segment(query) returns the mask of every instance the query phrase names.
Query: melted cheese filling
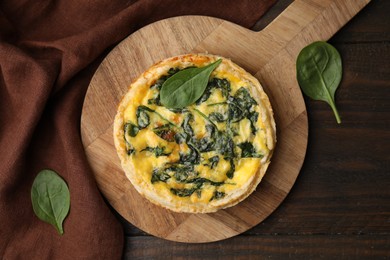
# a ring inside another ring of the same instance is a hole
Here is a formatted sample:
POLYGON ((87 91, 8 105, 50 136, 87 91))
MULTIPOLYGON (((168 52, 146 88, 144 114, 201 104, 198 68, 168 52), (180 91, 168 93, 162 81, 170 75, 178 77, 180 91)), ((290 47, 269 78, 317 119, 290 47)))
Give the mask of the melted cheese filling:
MULTIPOLYGON (((175 142, 170 142, 161 138, 153 132, 153 127, 166 123, 162 117, 179 126, 184 122, 185 114, 175 113, 162 106, 147 102, 158 95, 158 89, 150 88, 150 84, 138 86, 136 95, 126 109, 124 115, 124 122, 131 122, 137 126, 137 109, 141 104, 156 111, 159 115, 155 113, 148 113, 150 118, 150 127, 141 129, 135 137, 126 136, 127 140, 136 152, 129 155, 137 175, 142 176, 143 181, 150 183, 154 169, 164 168, 168 164, 177 162, 180 158, 180 153, 191 151, 186 143, 179 144, 175 142), (155 156, 151 151, 141 151, 147 147, 164 147, 164 151, 171 153, 167 156, 155 156)), ((209 203, 219 195, 227 196, 232 192, 250 181, 261 166, 261 158, 240 158, 236 161, 233 177, 229 178, 227 174, 231 167, 230 161, 215 151, 201 152, 201 163, 194 165, 194 171, 198 173, 197 178, 207 179, 215 183, 204 182, 200 188, 188 196, 178 196, 172 193, 172 189, 190 189, 194 187, 194 183, 182 183, 172 177, 165 181, 158 181, 153 183, 154 190, 161 196, 168 198, 173 196, 178 200, 185 200, 197 203, 209 203), (209 159, 214 156, 219 156, 219 161, 215 167, 210 167, 209 159)), ((191 125, 195 138, 202 138, 207 136, 206 124, 207 120, 194 110, 196 109, 207 116, 214 112, 227 113, 227 105, 209 105, 227 101, 220 89, 215 89, 207 100, 199 105, 194 104, 188 107, 194 117, 191 125)), ((257 130, 255 135, 251 131, 251 121, 246 118, 232 124, 238 134, 232 138, 235 144, 250 142, 259 154, 268 154, 269 150, 266 145, 263 123, 259 116, 255 126, 257 130)), ((212 74, 211 78, 215 77, 229 81, 231 89, 230 95, 234 95, 242 86, 250 92, 250 83, 243 80, 237 75, 216 69, 212 74)), ((216 123, 219 131, 226 132, 226 123, 216 123)), ((254 110, 261 115, 260 106, 254 106, 254 110)), ((235 147, 236 154, 240 154, 240 148, 235 147)))

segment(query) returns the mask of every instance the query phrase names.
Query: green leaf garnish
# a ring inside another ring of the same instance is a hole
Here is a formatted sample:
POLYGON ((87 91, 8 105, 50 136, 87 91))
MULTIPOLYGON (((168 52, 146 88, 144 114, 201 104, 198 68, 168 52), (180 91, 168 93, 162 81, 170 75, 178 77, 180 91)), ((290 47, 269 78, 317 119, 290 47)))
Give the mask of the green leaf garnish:
POLYGON ((212 72, 223 60, 219 59, 218 60, 204 67, 196 68, 190 68, 182 70, 178 72, 166 80, 163 84, 160 93, 160 100, 163 105, 168 108, 182 108, 187 106, 193 103, 200 98, 203 94, 207 86, 210 76, 212 72))
POLYGON ((296 64, 297 76, 298 83, 305 94, 315 100, 321 100, 327 102, 331 107, 336 118, 337 123, 341 123, 340 117, 335 104, 334 96, 342 77, 342 64, 339 52, 331 45, 325 42, 319 41, 311 44, 302 49, 298 56, 296 64))
POLYGON ((54 226, 61 235, 64 233, 62 225, 69 211, 70 205, 70 195, 68 187, 64 180, 55 172, 51 170, 42 170, 36 177, 33 183, 31 191, 31 198, 33 210, 38 218, 54 226))

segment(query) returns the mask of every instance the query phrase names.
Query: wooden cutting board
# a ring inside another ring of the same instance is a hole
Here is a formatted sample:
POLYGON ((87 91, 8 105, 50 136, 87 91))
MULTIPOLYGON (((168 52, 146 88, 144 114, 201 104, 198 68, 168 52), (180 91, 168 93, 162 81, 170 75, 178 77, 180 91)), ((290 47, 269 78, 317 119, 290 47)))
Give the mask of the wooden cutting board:
POLYGON ((98 186, 111 205, 126 219, 139 228, 153 235, 170 240, 185 242, 210 242, 228 238, 241 233, 258 224, 273 212, 288 194, 300 171, 306 152, 308 132, 308 123, 304 101, 296 80, 295 65, 296 57, 302 48, 313 41, 327 40, 367 4, 370 0, 296 0, 287 9, 262 31, 254 32, 223 20, 201 16, 186 16, 167 19, 151 24, 132 34, 113 49, 100 66, 91 81, 84 103, 81 121, 81 134, 87 157, 93 170, 98 186), (206 52, 229 58, 257 77, 263 86, 271 101, 276 118, 278 143, 270 166, 262 182, 251 196, 236 206, 210 214, 179 214, 153 205, 139 195, 124 175, 113 143, 112 128, 117 106, 132 81, 153 64, 160 60, 181 54, 206 52))

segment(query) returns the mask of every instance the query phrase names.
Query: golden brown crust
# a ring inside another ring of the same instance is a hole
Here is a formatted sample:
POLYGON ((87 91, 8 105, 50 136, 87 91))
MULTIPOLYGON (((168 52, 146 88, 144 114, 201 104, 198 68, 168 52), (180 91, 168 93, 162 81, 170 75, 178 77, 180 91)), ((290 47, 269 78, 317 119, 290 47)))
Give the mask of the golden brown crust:
POLYGON ((250 195, 257 187, 264 175, 269 164, 276 141, 276 129, 271 106, 268 98, 257 79, 229 60, 223 57, 206 54, 188 54, 170 58, 159 62, 151 67, 132 83, 127 93, 120 102, 114 122, 114 138, 115 146, 123 168, 127 177, 140 194, 155 204, 177 212, 205 213, 214 212, 220 209, 230 207, 235 205, 250 195), (221 58, 223 60, 220 65, 221 69, 229 70, 234 73, 239 77, 251 83, 250 88, 251 93, 259 105, 261 113, 259 116, 265 126, 265 132, 266 144, 269 150, 269 154, 266 154, 261 160, 261 165, 256 173, 243 186, 221 199, 212 201, 208 203, 195 203, 177 199, 172 196, 161 196, 157 195, 154 185, 149 181, 145 181, 137 175, 132 162, 126 151, 126 145, 123 137, 124 133, 123 127, 124 123, 124 115, 126 107, 131 103, 137 94, 137 89, 144 85, 151 85, 153 81, 158 76, 165 74, 170 68, 175 67, 183 68, 199 64, 209 63, 221 58))

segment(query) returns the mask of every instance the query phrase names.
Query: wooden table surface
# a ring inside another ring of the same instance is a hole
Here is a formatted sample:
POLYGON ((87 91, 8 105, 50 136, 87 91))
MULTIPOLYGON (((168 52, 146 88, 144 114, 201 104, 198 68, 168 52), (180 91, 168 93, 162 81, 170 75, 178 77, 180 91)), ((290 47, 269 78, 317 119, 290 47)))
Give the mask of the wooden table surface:
MULTIPOLYGON (((190 244, 167 241, 147 234, 131 225, 112 210, 123 224, 126 237, 123 254, 124 259, 150 258, 169 259, 187 259, 194 258, 203 259, 230 258, 249 259, 270 258, 279 259, 292 258, 334 258, 362 258, 377 259, 390 258, 390 0, 373 0, 368 6, 334 36, 329 42, 339 50, 343 61, 343 79, 336 95, 336 101, 343 124, 338 125, 330 108, 327 104, 305 98, 309 120, 309 138, 307 154, 302 170, 292 190, 280 207, 263 222, 250 230, 236 237, 214 243, 198 244, 190 244)), ((255 25, 254 30, 260 30, 283 10, 292 0, 281 0, 255 25)))

